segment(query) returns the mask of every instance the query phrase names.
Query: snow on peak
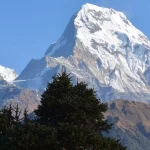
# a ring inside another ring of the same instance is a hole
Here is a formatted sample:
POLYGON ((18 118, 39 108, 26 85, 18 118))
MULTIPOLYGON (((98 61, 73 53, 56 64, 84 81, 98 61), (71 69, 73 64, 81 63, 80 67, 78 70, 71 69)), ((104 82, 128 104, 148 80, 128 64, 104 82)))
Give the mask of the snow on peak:
MULTIPOLYGON (((107 8, 98 6, 93 4, 87 3, 86 3, 83 5, 82 6, 80 10, 81 11, 82 10, 86 10, 84 9, 89 10, 90 10, 101 11, 99 10, 104 11, 110 11, 117 12, 117 11, 111 8, 107 8)), ((126 18, 126 17, 122 12, 118 12, 121 14, 126 18)))
POLYGON ((146 36, 140 31, 132 25, 132 24, 122 12, 116 11, 110 8, 105 8, 97 6, 92 4, 86 3, 86 4, 82 6, 82 7, 71 19, 66 29, 60 38, 56 43, 51 45, 46 52, 45 55, 54 57, 58 57, 62 56, 67 57, 71 55, 73 55, 74 51, 75 42, 78 38, 81 42, 88 47, 89 47, 93 44, 93 40, 96 43, 104 43, 114 48, 115 51, 117 49, 124 44, 125 45, 127 44, 127 40, 134 44, 141 44, 145 46, 146 48, 150 49, 150 42, 146 36))
POLYGON ((107 8, 103 8, 95 5, 90 4, 86 3, 88 4, 83 5, 81 9, 77 14, 77 16, 75 20, 75 26, 77 29, 77 36, 82 38, 82 39, 86 44, 88 40, 96 37, 96 39, 100 41, 103 40, 108 43, 110 44, 114 43, 118 44, 116 46, 119 44, 118 35, 119 34, 126 35, 127 38, 129 38, 129 40, 133 41, 136 43, 144 43, 148 48, 150 43, 147 38, 142 32, 135 28, 132 24, 122 12, 116 11, 112 9, 107 8))
POLYGON ((8 82, 13 81, 17 76, 16 72, 12 69, 8 68, 5 67, 0 65, 0 77, 7 81, 8 82))

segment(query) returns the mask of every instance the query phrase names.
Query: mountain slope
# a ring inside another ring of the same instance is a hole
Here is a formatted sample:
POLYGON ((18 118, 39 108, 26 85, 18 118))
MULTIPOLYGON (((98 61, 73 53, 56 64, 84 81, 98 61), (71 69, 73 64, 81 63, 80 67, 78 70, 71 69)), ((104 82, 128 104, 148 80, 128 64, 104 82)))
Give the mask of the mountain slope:
POLYGON ((150 150, 150 125, 150 105, 138 102, 131 102, 123 100, 116 100, 118 101, 109 102, 108 105, 108 110, 105 115, 106 115, 106 117, 110 122, 114 124, 112 129, 109 135, 110 135, 119 139, 121 139, 121 142, 128 147, 128 150, 150 150))
POLYGON ((39 60, 31 60, 24 70, 16 80, 25 80, 17 85, 32 89, 44 89, 49 81, 50 81, 52 76, 61 71, 63 66, 70 73, 72 73, 74 83, 77 80, 87 82, 89 86, 93 88, 97 91, 97 95, 104 101, 112 100, 121 98, 124 99, 136 100, 145 102, 149 103, 150 89, 150 42, 146 36, 132 25, 132 24, 126 17, 123 13, 116 11, 112 9, 103 8, 90 4, 86 4, 82 6, 81 10, 74 15, 69 22, 64 32, 58 41, 50 46, 43 57, 39 60))
POLYGON ((18 104, 21 110, 21 118, 23 114, 23 112, 27 107, 27 109, 29 113, 33 111, 37 106, 40 102, 40 94, 42 94, 38 91, 32 90, 27 89, 19 88, 13 84, 13 80, 17 77, 17 75, 13 69, 11 69, 4 67, 0 65, 0 109, 11 104, 12 106, 16 106, 18 104))
POLYGON ((30 113, 34 111, 34 109, 36 109, 38 105, 39 103, 40 105, 40 97, 41 97, 40 95, 41 93, 37 91, 33 90, 23 89, 18 88, 12 85, 8 85, 2 86, 1 85, 0 83, 0 109, 6 106, 9 106, 10 104, 14 107, 18 104, 21 111, 21 118, 23 114, 25 109, 27 108, 28 113, 30 113))

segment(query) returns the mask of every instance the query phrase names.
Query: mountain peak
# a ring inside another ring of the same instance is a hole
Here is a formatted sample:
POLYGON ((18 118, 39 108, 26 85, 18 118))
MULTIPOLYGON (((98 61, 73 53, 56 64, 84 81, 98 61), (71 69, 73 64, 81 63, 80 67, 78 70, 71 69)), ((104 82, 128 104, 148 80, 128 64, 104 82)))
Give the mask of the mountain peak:
POLYGON ((84 3, 86 4, 83 4, 81 8, 83 9, 84 8, 95 8, 93 9, 98 8, 99 8, 99 6, 89 3, 84 3))
MULTIPOLYGON (((89 3, 86 3, 82 5, 81 10, 84 9, 92 9, 96 11, 100 9, 103 10, 112 10, 114 9, 102 7, 89 3)), ((114 10, 114 11, 115 11, 116 10, 114 10)))
POLYGON ((6 80, 8 82, 13 81, 17 76, 16 72, 14 70, 0 65, 0 75, 1 79, 6 80))
POLYGON ((82 6, 80 10, 79 9, 79 14, 82 10, 83 11, 85 12, 85 16, 87 12, 91 10, 96 11, 94 12, 99 12, 112 15, 113 14, 119 14, 122 18, 127 19, 126 15, 122 12, 114 10, 115 9, 109 8, 101 7, 93 4, 87 3, 83 5, 82 6))
POLYGON ((105 8, 97 6, 92 4, 87 3, 82 6, 82 7, 71 19, 68 24, 66 29, 59 40, 58 39, 57 43, 51 45, 46 52, 45 55, 49 56, 58 57, 62 56, 67 57, 74 54, 74 50, 73 48, 76 39, 82 41, 85 45, 89 46, 93 45, 93 41, 94 39, 94 43, 105 43, 110 45, 116 49, 122 44, 127 44, 123 41, 130 41, 134 43, 143 44, 149 49, 150 49, 150 42, 146 36, 140 31, 132 25, 132 24, 122 12, 116 11, 110 8, 105 8), (69 45, 67 44, 70 43, 69 45))
POLYGON ((150 89, 150 42, 146 36, 140 31, 135 27, 131 23, 122 12, 117 11, 108 8, 104 8, 90 4, 85 4, 70 20, 64 32, 60 38, 56 43, 51 45, 46 52, 44 57, 39 60, 37 60, 30 62, 17 79, 19 80, 23 80, 27 81, 21 84, 26 87, 33 88, 33 86, 36 88, 45 88, 52 75, 57 74, 61 70, 62 66, 66 68, 67 71, 73 75, 74 81, 78 78, 78 80, 86 82, 89 86, 93 88, 97 91, 97 95, 103 100, 112 100, 120 98, 125 99, 138 100, 149 101, 150 89))
POLYGON ((112 9, 100 7, 95 5, 90 4, 86 4, 82 6, 81 10, 77 13, 77 17, 75 19, 75 27, 76 27, 79 34, 79 36, 83 36, 84 38, 84 40, 87 44, 87 35, 99 37, 99 39, 104 40, 108 43, 112 43, 116 42, 114 40, 118 39, 118 36, 120 36, 120 38, 128 38, 133 41, 137 43, 143 43, 148 46, 149 46, 150 42, 148 44, 146 40, 148 40, 146 36, 140 31, 132 25, 132 24, 122 12, 116 11, 112 9), (121 32, 121 36, 120 34, 121 32))

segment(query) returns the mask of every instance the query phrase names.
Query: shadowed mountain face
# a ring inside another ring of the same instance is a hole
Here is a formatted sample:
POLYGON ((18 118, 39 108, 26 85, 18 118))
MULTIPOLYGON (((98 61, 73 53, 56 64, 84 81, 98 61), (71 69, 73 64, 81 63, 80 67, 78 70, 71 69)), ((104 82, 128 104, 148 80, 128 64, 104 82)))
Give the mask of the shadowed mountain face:
POLYGON ((62 66, 66 68, 67 72, 72 74, 74 80, 83 81, 87 83, 90 87, 94 88, 97 92, 98 97, 104 101, 108 101, 118 99, 127 99, 140 101, 144 102, 149 103, 150 91, 150 77, 150 42, 146 36, 142 32, 135 28, 132 24, 126 17, 123 13, 116 11, 112 9, 104 8, 89 4, 85 4, 77 13, 75 13, 69 22, 64 32, 58 41, 50 46, 41 59, 37 60, 31 60, 29 63, 16 80, 24 81, 22 82, 17 82, 16 85, 26 88, 43 90, 46 86, 47 82, 51 81, 52 76, 56 74, 62 70, 62 66))
POLYGON ((127 146, 129 150, 150 150, 150 105, 138 102, 131 102, 123 100, 116 100, 118 101, 109 102, 108 105, 108 110, 106 114, 106 116, 109 121, 114 123, 113 129, 111 130, 110 135, 117 138, 120 138, 123 144, 127 146))

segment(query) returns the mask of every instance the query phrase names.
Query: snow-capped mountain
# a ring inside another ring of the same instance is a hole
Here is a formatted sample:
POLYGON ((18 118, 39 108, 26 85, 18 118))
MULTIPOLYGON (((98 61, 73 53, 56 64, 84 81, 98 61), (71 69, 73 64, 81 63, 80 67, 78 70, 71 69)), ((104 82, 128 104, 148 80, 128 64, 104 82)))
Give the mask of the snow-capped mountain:
POLYGON ((13 69, 7 68, 3 66, 0 65, 0 80, 4 80, 8 82, 12 81, 17 78, 18 75, 16 73, 13 69))
POLYGON ((85 4, 71 19, 64 32, 58 41, 50 46, 43 57, 39 60, 32 59, 16 80, 24 80, 24 82, 19 83, 19 85, 25 87, 33 89, 44 89, 49 81, 51 80, 51 77, 62 70, 62 67, 65 67, 67 71, 72 73, 74 83, 77 80, 87 82, 89 86, 93 88, 97 91, 97 95, 104 101, 119 99, 137 100, 145 102, 149 102, 150 92, 150 41, 142 32, 135 28, 132 24, 126 17, 123 13, 113 10, 114 9, 103 8, 90 4, 85 4))

